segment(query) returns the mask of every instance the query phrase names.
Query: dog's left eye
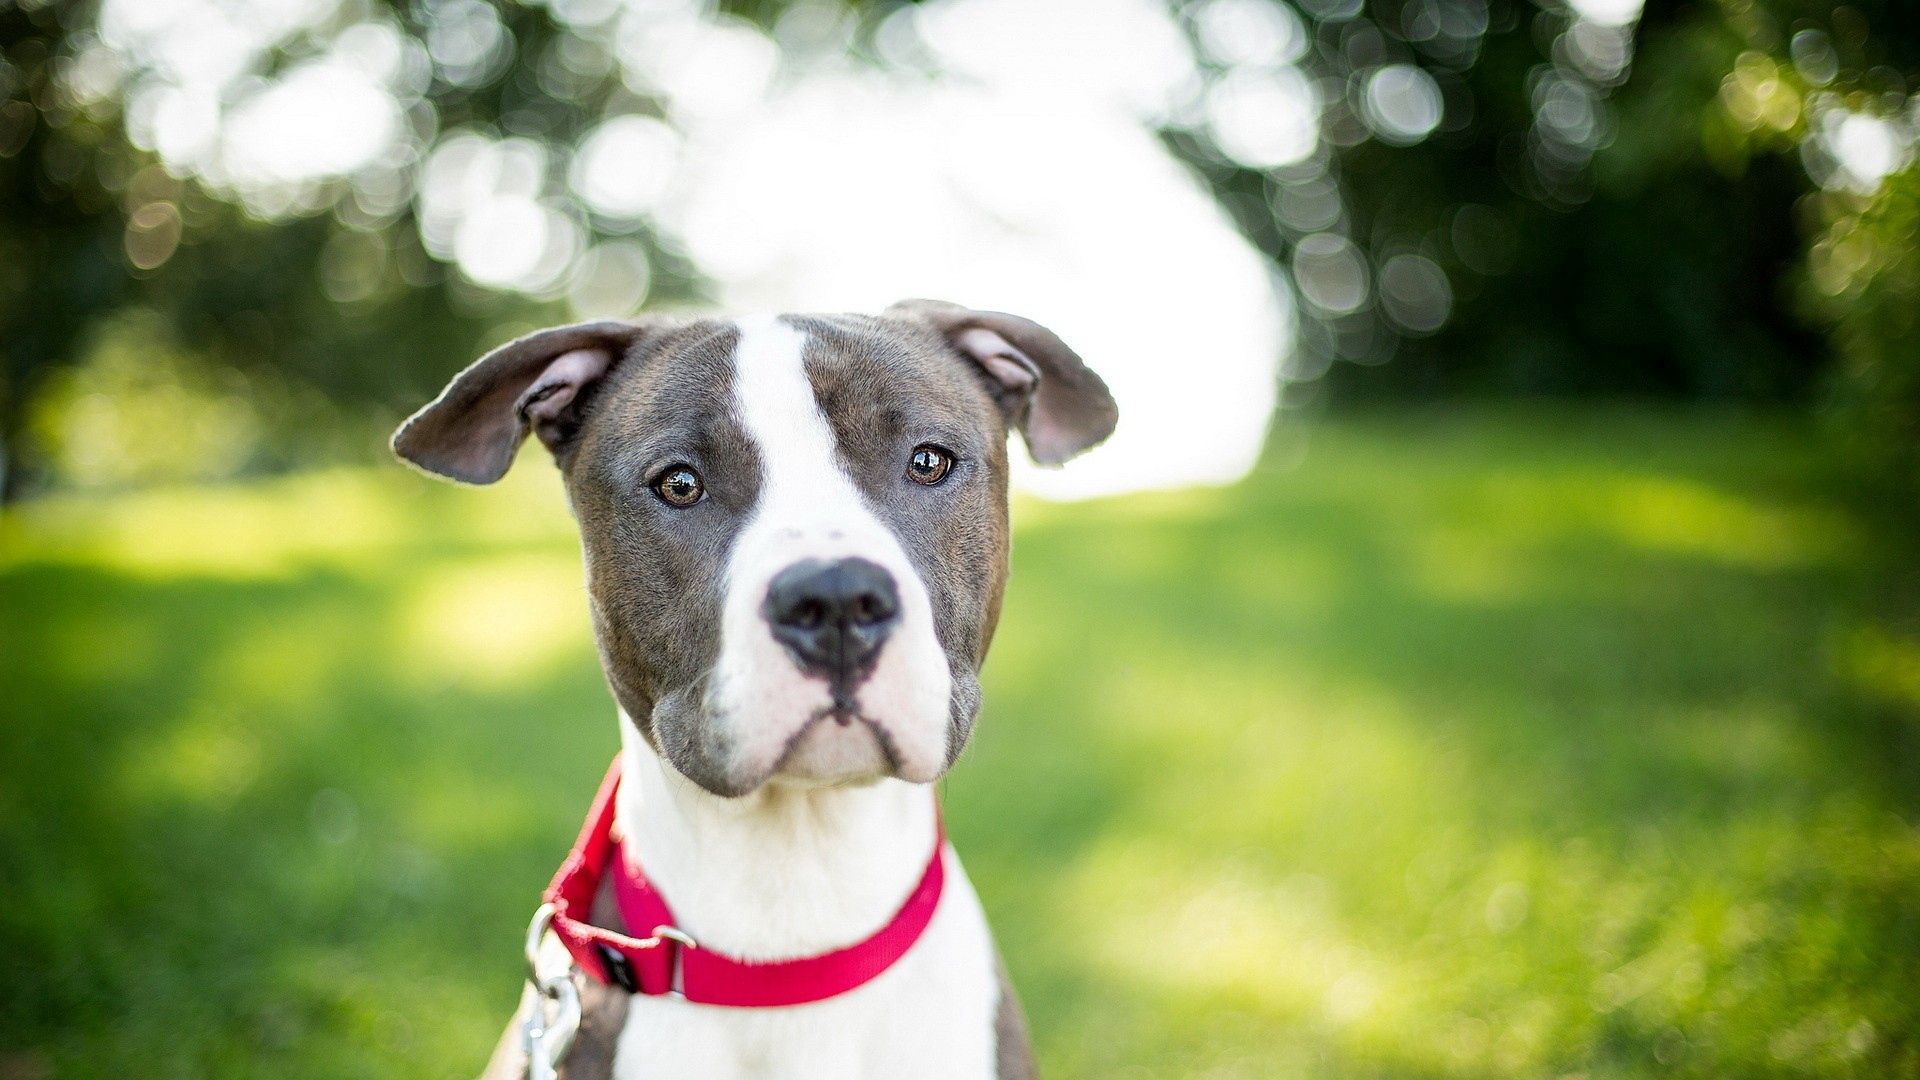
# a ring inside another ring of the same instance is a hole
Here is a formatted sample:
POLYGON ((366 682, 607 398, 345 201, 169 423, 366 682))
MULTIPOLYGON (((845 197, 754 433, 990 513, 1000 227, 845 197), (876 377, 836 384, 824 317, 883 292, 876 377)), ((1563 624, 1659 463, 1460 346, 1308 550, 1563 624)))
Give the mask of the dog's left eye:
POLYGON ((907 465, 906 474, 909 479, 927 486, 937 485, 945 479, 953 467, 955 460, 952 454, 942 448, 929 444, 922 444, 914 449, 907 465))

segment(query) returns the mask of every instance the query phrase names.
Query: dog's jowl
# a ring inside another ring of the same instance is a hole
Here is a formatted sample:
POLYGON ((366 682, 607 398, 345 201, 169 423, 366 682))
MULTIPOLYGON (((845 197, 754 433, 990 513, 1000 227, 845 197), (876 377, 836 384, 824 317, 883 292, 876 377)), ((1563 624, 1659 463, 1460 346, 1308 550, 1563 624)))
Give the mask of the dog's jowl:
MULTIPOLYGON (((1009 566, 1007 435, 1018 431, 1036 462, 1055 466, 1108 436, 1117 416, 1107 388, 1055 334, 1021 317, 911 300, 879 314, 587 323, 537 332, 482 357, 399 430, 393 448, 424 471, 475 484, 501 478, 530 432, 553 454, 581 531, 594 630, 620 719, 621 757, 543 912, 572 958, 584 1016, 558 1067, 562 1077, 677 1078, 1029 1077, 1033 1071, 1023 1023, 974 893, 941 831, 932 787, 963 749, 980 708, 979 672, 993 634, 1009 566)), ((531 989, 489 1068, 489 1076, 525 1076, 523 1016, 546 1005, 531 989)), ((584 803, 585 792, 553 792, 555 800, 584 803)))

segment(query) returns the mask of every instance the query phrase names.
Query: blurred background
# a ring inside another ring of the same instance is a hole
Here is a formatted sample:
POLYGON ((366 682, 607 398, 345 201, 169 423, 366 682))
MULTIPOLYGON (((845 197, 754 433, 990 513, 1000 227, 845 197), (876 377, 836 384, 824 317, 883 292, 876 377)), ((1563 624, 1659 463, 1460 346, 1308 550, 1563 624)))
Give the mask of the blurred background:
POLYGON ((1920 23, 1905 0, 930 0, 926 3, 745 0, 0 0, 0 1077, 458 1075, 476 1072, 516 998, 518 934, 616 742, 556 476, 535 452, 494 489, 438 487, 385 459, 385 435, 472 356, 535 325, 678 308, 871 310, 913 294, 1014 311, 1053 326, 1110 380, 1123 407, 1120 435, 1062 473, 1022 472, 1014 576, 976 743, 944 788, 949 815, 1056 1077, 1920 1077, 1920 165, 1920 23))

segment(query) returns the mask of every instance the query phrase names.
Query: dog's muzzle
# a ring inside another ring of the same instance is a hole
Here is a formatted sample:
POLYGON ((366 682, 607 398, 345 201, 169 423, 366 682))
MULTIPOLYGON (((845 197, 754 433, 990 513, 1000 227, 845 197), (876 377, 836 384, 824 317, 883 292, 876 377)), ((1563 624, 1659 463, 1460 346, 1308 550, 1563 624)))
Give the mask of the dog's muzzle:
POLYGON ((773 634, 804 673, 828 680, 836 707, 852 709, 852 691, 872 672, 884 644, 900 621, 901 603, 896 583, 890 571, 864 558, 844 558, 833 560, 803 560, 779 572, 770 584, 762 611, 773 634))

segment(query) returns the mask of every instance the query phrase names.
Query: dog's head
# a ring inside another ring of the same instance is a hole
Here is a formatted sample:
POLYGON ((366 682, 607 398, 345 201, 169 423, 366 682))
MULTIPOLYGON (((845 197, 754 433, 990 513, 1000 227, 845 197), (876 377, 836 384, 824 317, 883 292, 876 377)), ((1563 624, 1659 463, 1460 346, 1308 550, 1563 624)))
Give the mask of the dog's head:
POLYGON ((734 321, 595 322, 543 330, 505 345, 477 361, 395 433, 394 451, 427 472, 474 484, 500 479, 530 431, 554 454, 582 533, 590 600, 605 673, 623 711, 671 765, 714 794, 741 795, 771 781, 832 784, 891 775, 924 783, 939 777, 964 747, 979 705, 978 674, 994 629, 1009 566, 1007 433, 1019 430, 1036 462, 1056 466, 1111 434, 1117 411, 1104 383, 1053 333, 1023 318, 929 301, 907 301, 878 316, 790 316, 734 321))

